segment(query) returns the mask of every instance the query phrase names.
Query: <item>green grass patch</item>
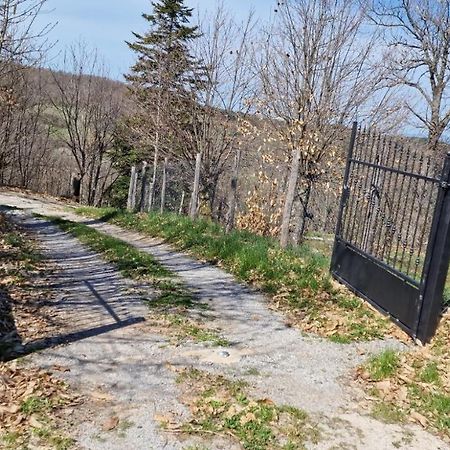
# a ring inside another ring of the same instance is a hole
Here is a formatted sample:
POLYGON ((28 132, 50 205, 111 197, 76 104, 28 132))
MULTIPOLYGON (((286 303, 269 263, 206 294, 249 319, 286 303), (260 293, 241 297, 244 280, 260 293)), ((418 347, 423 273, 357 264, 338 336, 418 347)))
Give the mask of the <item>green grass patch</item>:
POLYGON ((320 438, 319 428, 311 422, 306 412, 290 405, 278 405, 268 399, 257 400, 251 397, 246 391, 247 383, 240 381, 235 381, 195 369, 186 369, 179 374, 177 381, 186 393, 183 397, 186 404, 193 412, 193 417, 189 422, 180 424, 180 429, 188 434, 208 434, 229 435, 245 449, 254 450, 277 449, 294 449, 305 448, 306 442, 317 443, 320 438))
POLYGON ((439 384, 440 382, 440 377, 438 367, 436 361, 432 361, 427 363, 420 373, 420 379, 422 382, 429 383, 439 384))
POLYGON ((21 412, 26 415, 30 415, 38 413, 42 413, 46 412, 50 410, 54 407, 53 402, 48 398, 32 396, 23 401, 20 407, 21 412))
POLYGON ((380 338, 386 334, 389 328, 389 321, 366 306, 363 302, 340 289, 335 288, 328 274, 329 256, 314 247, 312 242, 293 248, 281 249, 275 239, 256 235, 247 231, 237 230, 227 234, 221 226, 206 219, 200 219, 193 221, 189 218, 170 213, 164 214, 135 214, 112 208, 99 208, 82 207, 75 210, 79 214, 105 221, 152 236, 158 236, 182 250, 188 251, 200 259, 219 265, 236 276, 240 280, 250 283, 272 296, 276 305, 288 313, 293 323, 308 330, 333 339, 337 342, 343 341, 347 342, 380 338))
POLYGON ((197 321, 180 314, 172 314, 162 314, 159 323, 166 326, 168 334, 172 335, 178 346, 184 339, 190 339, 196 342, 208 343, 214 346, 227 347, 231 345, 231 343, 220 335, 219 331, 210 329, 197 321))
POLYGON ((371 358, 366 366, 369 374, 372 380, 379 381, 391 377, 396 371, 399 367, 400 361, 398 354, 392 350, 386 350, 371 358))
POLYGON ((431 430, 450 438, 450 390, 449 375, 450 347, 447 342, 450 330, 450 321, 444 320, 435 339, 426 349, 398 353, 388 350, 370 358, 365 365, 357 369, 368 394, 372 399, 374 416, 386 422, 395 422, 406 419, 414 421, 431 430))
POLYGON ((100 232, 83 224, 70 221, 55 217, 48 217, 51 221, 59 226, 64 231, 69 232, 94 251, 102 254, 107 261, 114 264, 121 272, 124 276, 136 279, 143 278, 151 279, 165 277, 169 277, 171 274, 149 254, 142 252, 121 240, 100 232))
POLYGON ((373 406, 372 415, 377 419, 385 423, 393 424, 398 423, 404 422, 406 418, 405 412, 401 409, 390 403, 380 401, 373 406))

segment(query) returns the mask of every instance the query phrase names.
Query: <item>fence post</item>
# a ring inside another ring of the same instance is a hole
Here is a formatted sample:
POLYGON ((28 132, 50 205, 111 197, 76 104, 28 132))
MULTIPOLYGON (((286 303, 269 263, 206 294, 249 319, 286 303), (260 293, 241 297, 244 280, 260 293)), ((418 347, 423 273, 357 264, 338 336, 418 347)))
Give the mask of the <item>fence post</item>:
POLYGON ((178 214, 181 215, 183 211, 185 196, 185 192, 183 189, 182 194, 178 214))
POLYGON ((141 173, 141 186, 140 199, 139 208, 141 212, 144 212, 146 208, 147 199, 148 195, 147 193, 148 189, 147 166, 148 162, 144 161, 142 166, 141 173))
POLYGON ((357 122, 353 122, 351 136, 348 151, 346 164, 343 182, 339 211, 336 228, 335 235, 337 238, 340 234, 341 228, 342 223, 343 211, 348 199, 349 192, 349 188, 348 183, 350 171, 351 159, 352 158, 356 140, 358 126, 357 122))
POLYGON ((226 228, 226 232, 228 233, 234 228, 235 222, 235 217, 237 197, 237 187, 239 172, 241 155, 241 151, 238 149, 236 152, 231 183, 230 202, 228 218, 226 228))
POLYGON ((190 210, 189 216, 193 219, 197 218, 198 210, 198 201, 199 189, 200 179, 201 161, 202 157, 201 153, 197 153, 196 158, 195 175, 192 195, 191 199, 190 210))
POLYGON ((135 207, 136 185, 137 179, 136 166, 133 165, 131 169, 130 183, 129 188, 127 204, 127 210, 129 211, 133 211, 135 207))
POLYGON ((153 165, 153 171, 152 180, 150 184, 150 190, 148 198, 148 208, 150 212, 153 208, 153 204, 155 200, 155 196, 156 180, 157 174, 158 156, 158 152, 159 151, 155 150, 153 165))
POLYGON ((443 294, 449 266, 450 256, 450 151, 446 156, 442 173, 438 196, 435 209, 425 262, 422 282, 421 287, 421 308, 417 326, 417 339, 423 343, 429 342, 436 330, 438 325, 443 304, 443 294))
POLYGON ((161 200, 160 213, 163 214, 165 206, 166 187, 167 179, 167 169, 168 159, 167 156, 164 160, 163 171, 162 185, 161 194, 161 200))

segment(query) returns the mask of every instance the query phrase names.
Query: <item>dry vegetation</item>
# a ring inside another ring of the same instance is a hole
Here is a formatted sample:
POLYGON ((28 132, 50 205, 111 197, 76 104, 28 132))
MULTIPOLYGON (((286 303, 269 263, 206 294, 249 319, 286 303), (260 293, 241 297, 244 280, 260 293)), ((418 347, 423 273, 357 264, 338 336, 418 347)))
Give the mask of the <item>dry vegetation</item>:
POLYGON ((399 422, 408 421, 417 423, 425 428, 433 430, 443 436, 450 442, 450 317, 448 312, 443 318, 441 325, 431 344, 426 347, 416 348, 408 352, 398 353, 391 351, 386 351, 373 357, 357 371, 357 379, 367 392, 367 399, 363 402, 365 407, 371 409, 375 417, 388 422, 399 422))
MULTIPOLYGON (((68 386, 48 372, 28 365, 28 363, 17 360, 0 363, 0 447, 7 449, 27 448, 32 445, 63 450, 72 446, 73 442, 64 431, 74 406, 80 404, 80 399, 70 392, 68 386)), ((45 302, 50 294, 42 281, 48 269, 39 256, 36 243, 28 236, 6 219, 5 214, 0 214, 0 318, 0 361, 23 354, 25 344, 35 342, 50 336, 54 333, 58 325, 46 311, 45 302)), ((52 372, 58 372, 64 368, 54 367, 52 372)))
MULTIPOLYGON (((0 447, 9 450, 34 447, 64 450, 71 448, 75 442, 68 436, 67 431, 70 421, 70 417, 73 413, 73 408, 81 403, 81 399, 72 393, 66 384, 47 371, 22 365, 18 361, 0 364, 0 447)), ((61 368, 55 367, 52 371, 57 372, 61 368)))
POLYGON ((170 366, 177 374, 177 381, 181 390, 180 400, 190 409, 191 417, 188 422, 179 423, 176 417, 156 415, 156 419, 160 422, 162 427, 172 432, 178 432, 188 435, 213 436, 229 440, 234 443, 240 444, 242 448, 251 450, 276 449, 293 449, 304 448, 307 442, 317 443, 320 439, 319 427, 310 420, 306 412, 287 405, 277 405, 269 399, 257 399, 248 394, 246 382, 238 381, 233 381, 221 376, 190 368, 177 368, 170 366))
POLYGON ((47 302, 51 297, 47 285, 46 276, 51 269, 40 257, 36 242, 5 218, 5 214, 0 214, 0 254, 1 258, 0 271, 0 309, 2 313, 0 324, 0 360, 23 353, 25 344, 39 341, 51 335, 57 328, 58 324, 48 311, 47 302))

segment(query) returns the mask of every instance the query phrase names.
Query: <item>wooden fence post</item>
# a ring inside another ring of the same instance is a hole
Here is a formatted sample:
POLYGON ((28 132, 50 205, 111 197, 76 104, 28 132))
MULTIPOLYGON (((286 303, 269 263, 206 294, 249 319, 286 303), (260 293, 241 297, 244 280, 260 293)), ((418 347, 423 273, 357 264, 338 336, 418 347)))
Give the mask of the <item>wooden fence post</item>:
POLYGON ((161 198, 160 213, 163 214, 165 206, 166 189, 167 177, 167 171, 168 159, 167 156, 164 160, 163 169, 162 185, 161 194, 161 198))
POLYGON ((193 219, 197 218, 198 212, 198 202, 199 188, 200 180, 201 162, 202 156, 199 152, 196 156, 196 160, 195 173, 194 182, 191 200, 189 216, 193 219))
POLYGON ((185 196, 185 192, 183 189, 180 203, 180 205, 178 213, 180 216, 183 212, 185 196))
POLYGON ((148 162, 144 161, 142 166, 141 173, 141 186, 140 197, 139 210, 143 213, 146 209, 147 200, 148 196, 148 185, 147 168, 148 162))
POLYGON ((237 187, 239 172, 241 155, 241 151, 237 150, 236 152, 231 182, 231 186, 229 211, 227 223, 226 228, 226 232, 229 233, 234 227, 235 223, 235 219, 237 196, 237 187))
POLYGON ((157 174, 158 156, 158 152, 159 151, 155 150, 153 166, 153 173, 152 180, 150 184, 150 191, 149 193, 148 208, 150 212, 153 208, 153 206, 155 199, 156 180, 157 174))
POLYGON ((130 211, 134 211, 136 198, 136 189, 137 177, 136 166, 133 165, 131 169, 130 183, 129 188, 127 204, 127 210, 130 211))

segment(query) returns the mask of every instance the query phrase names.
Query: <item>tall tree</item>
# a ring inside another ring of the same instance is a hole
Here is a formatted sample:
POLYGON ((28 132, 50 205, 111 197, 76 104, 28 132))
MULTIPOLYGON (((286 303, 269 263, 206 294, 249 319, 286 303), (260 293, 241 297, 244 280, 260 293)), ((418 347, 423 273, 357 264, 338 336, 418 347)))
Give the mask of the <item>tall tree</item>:
POLYGON ((306 220, 310 217, 308 210, 312 190, 327 170, 327 165, 333 162, 333 144, 340 126, 350 123, 356 112, 368 99, 380 83, 380 76, 370 66, 376 35, 363 39, 363 29, 365 21, 365 10, 354 0, 286 0, 279 5, 273 26, 267 32, 267 36, 258 57, 258 68, 261 86, 261 92, 258 101, 262 113, 272 122, 275 133, 289 150, 291 161, 280 235, 280 242, 283 247, 288 246, 294 205, 298 197, 299 213, 296 241, 300 239, 305 231, 306 220))
POLYGON ((197 27, 189 25, 193 10, 185 6, 183 0, 161 0, 152 4, 154 13, 141 15, 148 22, 149 30, 144 34, 133 33, 136 42, 126 44, 137 54, 137 60, 126 77, 129 83, 130 92, 135 102, 135 113, 127 119, 127 123, 136 141, 134 145, 138 147, 143 159, 153 154, 153 177, 150 190, 150 208, 154 198, 157 164, 160 153, 179 146, 175 140, 174 126, 186 126, 186 116, 183 112, 184 106, 190 99, 192 88, 198 78, 195 74, 198 65, 189 52, 189 43, 199 36, 197 27))
POLYGON ((384 28, 386 32, 386 40, 388 51, 384 59, 387 72, 386 77, 389 82, 395 85, 402 85, 415 92, 415 96, 405 95, 405 102, 408 109, 426 131, 428 136, 428 143, 430 150, 435 151, 442 136, 450 122, 450 103, 448 99, 450 92, 450 0, 375 0, 372 5, 371 18, 375 24, 384 28), (421 101, 417 102, 418 97, 421 101))

